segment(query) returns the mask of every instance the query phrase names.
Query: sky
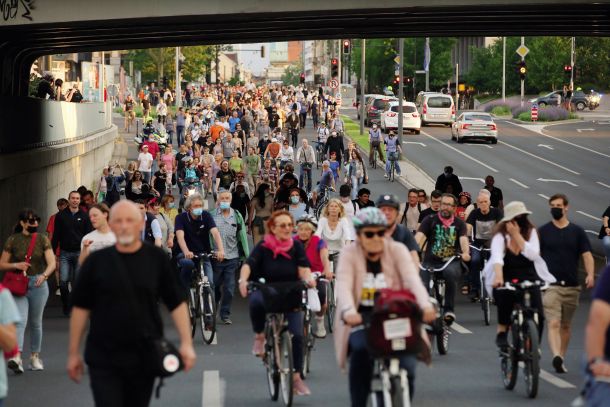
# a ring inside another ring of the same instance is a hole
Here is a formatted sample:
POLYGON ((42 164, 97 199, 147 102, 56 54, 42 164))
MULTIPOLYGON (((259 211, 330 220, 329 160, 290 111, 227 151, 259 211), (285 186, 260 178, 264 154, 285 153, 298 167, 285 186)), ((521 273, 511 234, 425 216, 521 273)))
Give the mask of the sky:
POLYGON ((269 43, 252 43, 250 44, 240 44, 234 45, 234 49, 239 53, 239 61, 243 64, 245 68, 251 70, 254 75, 261 75, 269 64, 269 43), (261 58, 260 50, 263 44, 265 47, 265 59, 261 58))

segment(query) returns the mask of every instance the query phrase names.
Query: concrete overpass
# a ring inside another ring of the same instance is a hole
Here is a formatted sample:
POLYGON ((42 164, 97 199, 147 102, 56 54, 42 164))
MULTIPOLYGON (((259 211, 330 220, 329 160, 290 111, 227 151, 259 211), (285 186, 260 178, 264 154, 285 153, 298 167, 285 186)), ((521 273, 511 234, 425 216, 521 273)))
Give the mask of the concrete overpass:
POLYGON ((40 56, 58 53, 199 44, 261 42, 295 39, 411 37, 416 36, 591 35, 610 36, 610 0, 534 0, 385 0, 379 3, 368 0, 310 0, 306 2, 281 2, 265 0, 210 1, 186 0, 167 2, 144 0, 63 0, 53 1, 15 0, 3 2, 0 12, 0 112, 4 113, 0 125, 0 196, 5 198, 0 200, 0 236, 6 236, 12 220, 6 219, 24 205, 33 206, 46 216, 54 211, 54 200, 79 184, 89 185, 100 174, 101 168, 111 158, 116 130, 110 123, 110 107, 100 104, 69 106, 64 102, 34 100, 27 97, 30 66, 40 56))

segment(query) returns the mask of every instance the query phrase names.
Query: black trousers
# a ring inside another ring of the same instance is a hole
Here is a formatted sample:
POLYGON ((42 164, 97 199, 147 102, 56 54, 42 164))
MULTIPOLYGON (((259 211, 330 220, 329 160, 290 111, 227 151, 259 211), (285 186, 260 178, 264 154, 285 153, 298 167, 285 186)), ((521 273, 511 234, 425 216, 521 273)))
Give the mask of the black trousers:
POLYGON ((154 386, 155 378, 142 372, 141 369, 114 369, 89 367, 90 378, 91 386, 96 407, 145 407, 149 406, 154 386))

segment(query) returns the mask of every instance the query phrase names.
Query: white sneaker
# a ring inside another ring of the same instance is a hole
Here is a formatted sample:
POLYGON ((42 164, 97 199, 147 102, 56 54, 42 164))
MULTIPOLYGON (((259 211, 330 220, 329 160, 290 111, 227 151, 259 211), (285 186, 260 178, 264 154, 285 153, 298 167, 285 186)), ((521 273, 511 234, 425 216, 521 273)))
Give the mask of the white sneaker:
POLYGON ((16 356, 16 357, 9 359, 7 363, 8 368, 12 370, 15 374, 20 374, 24 373, 23 364, 22 360, 20 356, 16 356))
POLYGON ((314 334, 314 336, 318 338, 322 338, 326 337, 327 333, 325 327, 324 316, 321 317, 317 316, 315 318, 316 321, 313 334, 314 334))
POLYGON ((388 178, 388 174, 386 173, 384 173, 384 178, 388 178))
POLYGON ((38 355, 32 355, 30 358, 29 370, 36 371, 40 371, 44 370, 44 367, 42 361, 38 355))

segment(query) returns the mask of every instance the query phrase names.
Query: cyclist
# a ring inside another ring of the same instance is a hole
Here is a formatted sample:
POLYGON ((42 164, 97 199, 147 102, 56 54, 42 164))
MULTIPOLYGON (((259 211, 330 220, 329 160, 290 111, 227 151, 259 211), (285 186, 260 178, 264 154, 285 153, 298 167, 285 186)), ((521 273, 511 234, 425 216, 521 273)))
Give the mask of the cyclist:
POLYGON ((329 131, 327 127, 325 122, 321 122, 317 130, 317 137, 316 148, 321 151, 324 151, 326 142, 329 136, 329 131))
MULTIPOLYGON (((385 238, 388 225, 386 218, 378 208, 365 208, 358 212, 352 220, 357 233, 357 239, 355 243, 344 248, 341 252, 336 276, 337 316, 335 320, 335 333, 334 338, 338 364, 343 370, 349 355, 349 384, 352 407, 366 407, 371 387, 373 368, 373 359, 367 347, 366 331, 364 326, 372 310, 374 303, 370 294, 379 288, 408 289, 412 291, 423 314, 423 320, 428 323, 435 319, 435 311, 429 300, 428 293, 404 244, 385 238)), ((408 371, 410 396, 413 397, 416 365, 416 355, 400 356, 400 365, 408 371)))
POLYGON ((331 127, 332 130, 337 132, 337 133, 342 136, 344 135, 344 131, 345 125, 344 127, 344 122, 337 113, 334 113, 332 120, 331 127))
POLYGON ((369 154, 369 163, 372 168, 373 164, 373 159, 374 153, 373 155, 374 150, 377 150, 379 157, 382 161, 384 160, 381 148, 381 144, 382 138, 381 132, 376 123, 372 127, 369 131, 369 147, 370 145, 369 154))
MULTIPOLYGON (((267 221, 268 232, 262 240, 253 250, 241 269, 239 283, 239 289, 242 296, 246 297, 248 293, 248 279, 257 280, 264 278, 266 283, 306 281, 310 287, 315 287, 315 280, 311 277, 310 266, 303 245, 298 241, 292 240, 292 233, 294 226, 293 217, 286 211, 275 211, 267 221)), ((312 393, 300 377, 303 366, 303 315, 299 309, 285 314, 292 340, 293 364, 293 382, 294 390, 297 395, 309 395, 312 393)), ((264 355, 265 338, 264 334, 265 316, 265 304, 262 292, 258 290, 251 293, 249 297, 249 306, 251 323, 255 334, 252 353, 256 356, 264 355)), ((302 291, 294 292, 290 291, 293 296, 302 296, 302 291)), ((295 303, 300 303, 301 299, 296 299, 295 303)))
MULTIPOLYGON (((540 258, 540 246, 538 234, 535 227, 527 217, 531 213, 522 202, 514 201, 504 206, 504 216, 496 228, 491 244, 491 255, 489 263, 495 275, 492 283, 494 288, 502 287, 505 281, 520 280, 538 281, 542 279, 549 282, 556 282, 555 278, 547 270, 544 274, 542 269, 536 269, 535 261, 540 258)), ((502 290, 494 290, 493 295, 497 305, 498 321, 496 343, 497 347, 504 348, 508 347, 507 334, 507 328, 510 323, 513 306, 519 297, 511 292, 502 290)), ((537 309, 539 318, 537 322, 538 326, 539 340, 541 340, 544 323, 544 313, 541 295, 539 288, 533 288, 531 302, 532 307, 537 309)))
POLYGON ((329 158, 333 151, 336 155, 336 159, 340 164, 342 161, 342 157, 344 149, 343 136, 338 134, 334 129, 328 139, 327 139, 325 147, 325 153, 329 153, 329 158))
POLYGON ((403 152, 395 132, 391 131, 384 141, 386 145, 385 147, 387 159, 386 162, 386 172, 383 177, 388 178, 390 175, 391 166, 391 162, 394 162, 395 172, 399 177, 401 173, 400 167, 398 161, 398 155, 403 152))
MULTIPOLYGON (((467 228, 464 222, 455 216, 455 211, 457 204, 457 199, 452 194, 442 194, 441 199, 440 210, 437 215, 432 215, 425 218, 419 227, 415 237, 421 249, 426 242, 426 248, 423 263, 437 267, 441 266, 452 257, 458 255, 461 251, 461 259, 466 262, 470 261, 469 246, 467 235, 467 228)), ((446 281, 445 313, 443 317, 447 325, 451 325, 456 318, 454 311, 454 303, 457 286, 461 273, 461 262, 454 261, 445 268, 443 275, 446 281)), ((430 276, 428 272, 422 271, 421 276, 425 286, 429 287, 430 276)))
POLYGON ((330 162, 326 159, 322 164, 322 171, 319 183, 317 189, 313 191, 312 200, 315 206, 317 202, 318 197, 325 193, 330 193, 324 189, 331 188, 335 189, 335 180, 332 172, 330 168, 330 162))
POLYGON ((398 219, 400 207, 400 203, 397 198, 393 195, 386 194, 379 197, 376 202, 376 207, 382 211, 388 223, 387 236, 392 238, 393 240, 404 244, 411 254, 413 260, 417 269, 419 269, 419 247, 411 231, 404 226, 398 223, 398 219))
MULTIPOLYGON (((178 215, 175 220, 175 234, 174 255, 177 257, 181 280, 187 289, 191 283, 191 273, 195 266, 193 259, 195 254, 204 252, 208 254, 211 250, 210 235, 214 238, 214 247, 216 247, 215 258, 221 263, 224 259, 224 248, 221 236, 212 216, 209 212, 203 210, 204 199, 201 195, 196 193, 187 198, 184 206, 185 211, 178 215)), ((213 284, 213 269, 210 261, 207 257, 199 261, 204 261, 204 272, 211 284, 213 284)))
MULTIPOLYGON (((297 233, 294 238, 302 243, 311 266, 311 271, 319 273, 328 281, 332 280, 333 274, 330 269, 329 254, 328 246, 324 240, 314 234, 317 228, 318 223, 315 217, 310 215, 304 215, 297 220, 297 233)), ((321 310, 317 313, 315 318, 314 335, 319 338, 325 338, 326 332, 324 321, 324 317, 327 307, 326 295, 328 288, 328 282, 318 280, 316 287, 317 288, 321 306, 321 310)))

